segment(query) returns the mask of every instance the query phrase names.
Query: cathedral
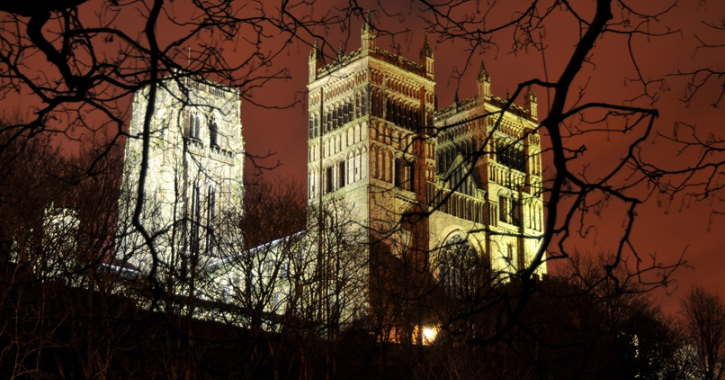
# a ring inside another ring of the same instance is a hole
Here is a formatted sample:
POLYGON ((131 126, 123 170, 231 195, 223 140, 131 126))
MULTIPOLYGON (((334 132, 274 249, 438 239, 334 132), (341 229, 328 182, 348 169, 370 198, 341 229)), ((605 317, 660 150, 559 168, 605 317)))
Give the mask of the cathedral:
MULTIPOLYGON (((541 248, 543 209, 540 138, 537 132, 537 100, 531 89, 526 92, 524 106, 519 106, 491 94, 491 77, 482 62, 476 81, 477 95, 436 111, 434 55, 427 41, 423 44, 417 62, 381 49, 376 45, 376 29, 368 20, 362 27, 361 48, 346 55, 340 54, 331 64, 325 64, 316 46, 309 57, 308 196, 311 206, 341 199, 353 213, 352 219, 366 231, 371 258, 388 257, 433 275, 436 281, 455 294, 476 283, 468 278, 472 265, 482 269, 481 273, 495 273, 497 278, 491 281, 504 281, 528 265, 541 248)), ((535 272, 542 275, 547 270, 541 265, 535 272)), ((381 276, 370 274, 371 283, 381 276)), ((378 270, 371 264, 370 271, 378 270)))
MULTIPOLYGON (((477 94, 438 110, 436 102, 433 51, 425 39, 417 61, 378 48, 376 28, 367 19, 362 28, 360 48, 326 63, 316 44, 309 56, 307 197, 309 209, 307 235, 296 234, 251 250, 216 250, 229 237, 215 229, 219 205, 241 207, 244 150, 238 91, 200 79, 182 78, 162 81, 152 117, 143 219, 152 236, 161 262, 171 268, 181 266, 185 272, 204 271, 228 300, 235 294, 257 294, 249 289, 268 288, 264 309, 268 319, 303 306, 280 300, 316 299, 317 308, 337 315, 334 325, 365 318, 381 340, 423 342, 424 326, 435 326, 435 313, 430 311, 439 295, 455 300, 482 289, 509 281, 542 254, 543 212, 541 147, 537 127, 537 98, 529 87, 522 106, 491 94, 491 77, 482 62, 476 81, 477 94), (344 216, 344 233, 330 227, 331 208, 338 221, 344 216), (339 236, 337 252, 325 234, 339 236)), ((143 139, 130 139, 126 147, 127 188, 138 182, 143 139)), ((148 90, 136 95, 130 135, 140 135, 148 103, 148 90)), ((122 241, 127 252, 137 251, 145 242, 132 231, 122 241)), ((127 261, 143 272, 149 269, 149 256, 141 254, 127 261)), ((544 264, 534 270, 535 277, 547 273, 544 264)), ((128 224, 122 230, 134 231, 128 224)))

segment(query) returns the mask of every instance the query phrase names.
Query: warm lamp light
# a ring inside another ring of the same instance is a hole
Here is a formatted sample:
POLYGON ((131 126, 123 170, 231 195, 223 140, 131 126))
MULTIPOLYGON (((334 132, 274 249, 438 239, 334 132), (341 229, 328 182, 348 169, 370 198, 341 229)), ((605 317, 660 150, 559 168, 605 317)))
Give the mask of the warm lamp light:
POLYGON ((424 344, 428 344, 432 343, 435 339, 437 335, 437 328, 435 327, 424 327, 423 330, 424 344))

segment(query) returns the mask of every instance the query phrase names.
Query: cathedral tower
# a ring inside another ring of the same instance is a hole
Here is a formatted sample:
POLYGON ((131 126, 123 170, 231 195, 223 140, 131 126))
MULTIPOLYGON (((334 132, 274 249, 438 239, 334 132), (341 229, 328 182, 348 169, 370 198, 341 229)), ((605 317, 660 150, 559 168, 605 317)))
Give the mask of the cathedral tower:
MULTIPOLYGON (((369 256, 369 296, 372 304, 382 302, 383 293, 391 294, 389 276, 402 276, 401 271, 381 274, 381 268, 406 267, 419 274, 424 272, 427 263, 428 235, 425 214, 427 201, 426 182, 435 179, 434 141, 428 134, 432 131, 434 107, 433 54, 426 40, 421 51, 420 62, 411 61, 398 54, 379 49, 376 42, 377 31, 368 18, 362 25, 360 49, 339 57, 329 65, 319 68, 310 61, 310 70, 317 70, 309 85, 308 193, 310 205, 320 205, 339 200, 351 213, 351 220, 360 227, 369 256)), ((395 314, 399 317, 400 311, 385 310, 385 315, 395 314)), ((371 315, 381 310, 372 306, 371 315)))
MULTIPOLYGON (((145 186, 142 224, 153 237, 160 262, 172 269, 190 271, 217 255, 217 238, 214 225, 220 214, 222 206, 241 205, 243 186, 243 171, 244 149, 240 112, 241 103, 238 90, 207 81, 181 76, 168 78, 159 83, 151 122, 149 156, 145 186)), ((120 232, 125 234, 119 247, 119 258, 144 271, 148 271, 151 261, 146 243, 130 224, 138 189, 143 143, 141 136, 148 105, 148 88, 136 93, 133 105, 133 113, 129 131, 130 136, 126 144, 124 166, 124 190, 127 195, 121 202, 120 232)))
MULTIPOLYGON (((543 216, 543 199, 541 193, 541 149, 536 127, 536 96, 527 90, 525 108, 491 94, 491 77, 482 62, 477 78, 477 96, 460 101, 456 98, 453 105, 435 112, 434 52, 425 38, 417 62, 379 48, 376 40, 377 32, 368 18, 362 25, 360 49, 346 55, 340 54, 328 65, 319 64, 320 51, 310 58, 308 145, 308 196, 310 205, 342 204, 350 213, 350 220, 362 231, 368 258, 368 293, 372 326, 383 320, 391 321, 395 327, 379 339, 391 338, 400 341, 421 340, 420 330, 435 318, 428 311, 432 301, 427 296, 443 291, 455 298, 474 288, 507 281, 527 265, 539 250, 543 216)), ((536 273, 546 273, 541 267, 536 273)))
MULTIPOLYGON (((475 261, 492 275, 491 283, 505 282, 529 265, 541 247, 543 231, 543 206, 540 138, 537 132, 536 97, 530 87, 526 91, 524 108, 491 94, 491 77, 482 62, 477 78, 477 95, 464 100, 455 99, 453 104, 436 114, 435 127, 438 132, 436 139, 436 181, 431 184, 432 206, 436 211, 431 216, 431 266, 434 272, 441 274, 450 273, 450 269, 441 267, 451 265, 451 247, 462 241, 467 241, 469 247, 462 250, 476 251, 475 261)), ((536 269, 537 274, 547 273, 545 266, 536 269)), ((465 277, 464 273, 457 273, 451 277, 465 277)))

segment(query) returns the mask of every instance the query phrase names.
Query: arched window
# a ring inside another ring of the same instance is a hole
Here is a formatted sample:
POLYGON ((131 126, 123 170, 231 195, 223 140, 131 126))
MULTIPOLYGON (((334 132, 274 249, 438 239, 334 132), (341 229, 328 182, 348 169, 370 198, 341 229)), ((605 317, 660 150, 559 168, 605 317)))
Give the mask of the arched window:
POLYGON ((196 184, 193 189, 191 207, 191 218, 190 222, 191 224, 190 228, 191 232, 190 241, 190 248, 192 253, 199 253, 199 229, 201 222, 201 190, 200 185, 196 184))
POLYGON ((207 207, 208 205, 207 216, 207 223, 206 250, 208 255, 214 255, 216 237, 215 236, 215 229, 216 207, 216 189, 213 187, 209 187, 208 192, 207 207))
POLYGON ((368 114, 368 96, 367 91, 363 91, 361 94, 362 97, 361 102, 361 114, 364 116, 368 114))
POLYGON ((332 125, 330 126, 330 130, 332 130, 337 129, 338 125, 338 107, 336 106, 334 106, 332 112, 332 125))
POLYGON ((325 170, 325 193, 329 193, 333 191, 334 187, 333 186, 334 182, 333 181, 333 168, 332 166, 328 166, 325 170))
POLYGON ((338 186, 340 188, 344 187, 346 184, 347 171, 346 170, 346 162, 343 158, 342 162, 341 160, 338 165, 339 167, 338 172, 339 170, 338 177, 339 181, 338 186))
POLYGON ((509 204, 509 200, 506 196, 502 195, 499 195, 499 220, 503 222, 507 222, 508 224, 509 204))
POLYGON ((439 282, 449 296, 456 298, 472 297, 487 283, 489 266, 480 260, 476 251, 470 245, 463 234, 455 234, 447 240, 441 248, 436 265, 439 282))
POLYGON ((315 129, 312 135, 312 137, 316 137, 320 135, 320 115, 316 114, 315 114, 315 129))
POLYGON ((362 108, 361 99, 361 92, 357 92, 355 96, 355 117, 357 118, 361 117, 361 106, 362 108))
POLYGON ((191 114, 189 118, 190 119, 189 128, 189 132, 188 137, 195 139, 199 139, 200 132, 201 126, 200 119, 197 115, 191 114))
POLYGON ((394 159, 394 185, 397 187, 402 188, 405 181, 404 170, 405 165, 402 158, 399 157, 394 159))
POLYGON ((516 226, 521 226, 521 205, 519 201, 510 197, 503 195, 499 195, 499 220, 516 226))
POLYGON ((188 137, 193 138, 195 138, 197 125, 196 120, 196 116, 192 114, 189 118, 189 126, 188 137))
POLYGON ((521 144, 510 142, 504 140, 500 140, 495 143, 498 162, 514 170, 521 171, 525 171, 525 162, 526 160, 525 153, 521 144))
POLYGON ((218 140, 218 126, 216 122, 217 121, 210 121, 209 125, 209 129, 210 145, 213 147, 219 147, 218 140))

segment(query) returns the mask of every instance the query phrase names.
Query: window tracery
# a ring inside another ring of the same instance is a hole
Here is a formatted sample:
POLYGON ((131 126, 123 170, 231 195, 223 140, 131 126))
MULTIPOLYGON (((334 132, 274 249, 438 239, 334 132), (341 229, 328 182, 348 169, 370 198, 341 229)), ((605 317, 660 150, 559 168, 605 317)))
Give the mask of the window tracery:
POLYGON ((484 263, 480 260, 476 251, 469 243, 462 234, 455 234, 447 240, 440 250, 436 266, 439 282, 449 296, 457 298, 469 297, 476 294, 479 290, 487 281, 486 273, 489 266, 484 263))

